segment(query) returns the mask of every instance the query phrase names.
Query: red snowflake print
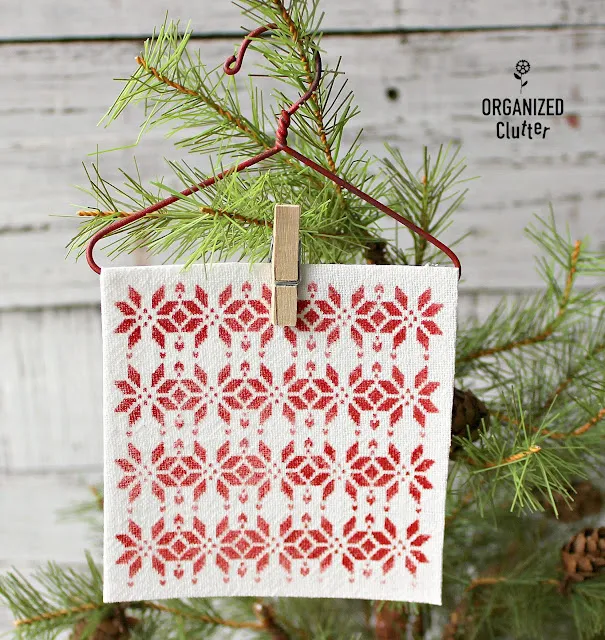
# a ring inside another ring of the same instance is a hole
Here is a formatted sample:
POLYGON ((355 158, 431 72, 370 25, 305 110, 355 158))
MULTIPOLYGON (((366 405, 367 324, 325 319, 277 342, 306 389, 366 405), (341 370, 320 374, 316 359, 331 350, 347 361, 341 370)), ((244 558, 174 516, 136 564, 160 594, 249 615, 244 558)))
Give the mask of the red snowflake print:
MULTIPOLYGON (((158 481, 154 483, 153 492, 162 503, 166 501, 166 489, 174 491, 174 500, 176 504, 182 504, 184 500, 184 491, 191 491, 192 500, 197 501, 206 492, 208 479, 212 479, 213 475, 212 467, 207 464, 207 456, 206 451, 199 442, 194 442, 190 454, 186 455, 184 451, 184 444, 182 440, 176 440, 174 447, 177 455, 166 455, 164 443, 160 443, 152 452, 151 460, 155 468, 155 477, 158 481)), ((197 505, 193 505, 192 509, 197 510, 197 505)))
POLYGON ((123 471, 123 475, 116 488, 128 491, 128 513, 132 512, 132 505, 142 494, 143 486, 149 483, 151 484, 151 492, 161 503, 165 503, 165 493, 163 489, 156 479, 152 464, 144 464, 141 452, 132 443, 128 443, 128 457, 116 459, 115 462, 123 471))
MULTIPOLYGON (((354 500, 353 509, 357 510, 359 490, 366 492, 366 500, 369 505, 373 505, 376 499, 376 490, 385 490, 387 501, 391 499, 397 492, 398 485, 396 472, 396 468, 400 458, 400 454, 394 444, 390 443, 388 447, 388 455, 377 455, 378 442, 374 439, 368 444, 369 455, 360 454, 358 441, 347 450, 346 460, 349 466, 345 487, 345 491, 354 500)), ((384 510, 389 510, 387 505, 384 510)))
MULTIPOLYGON (((369 455, 359 454, 359 442, 352 445, 347 452, 348 471, 345 488, 346 492, 354 501, 353 509, 357 508, 358 496, 360 491, 366 491, 366 501, 371 505, 375 502, 377 490, 384 490, 387 502, 391 501, 398 493, 400 489, 400 484, 407 485, 409 493, 417 504, 420 504, 423 490, 431 490, 433 486, 426 476, 426 472, 433 466, 434 460, 425 458, 423 452, 423 445, 417 446, 411 454, 409 467, 402 463, 400 452, 391 441, 388 445, 386 455, 379 455, 378 450, 378 443, 375 439, 368 443, 369 455)), ((390 509, 386 504, 385 511, 390 509)))
POLYGON ((218 548, 216 559, 216 564, 227 577, 230 571, 231 563, 238 562, 237 574, 242 577, 246 574, 251 562, 258 575, 269 565, 270 543, 270 536, 269 525, 261 516, 257 516, 256 523, 256 528, 251 528, 248 523, 248 517, 242 513, 238 518, 237 528, 230 529, 228 517, 223 518, 216 527, 216 544, 218 548))
POLYGON ((128 300, 120 301, 116 302, 115 305, 125 317, 115 330, 115 333, 128 335, 128 349, 132 349, 139 341, 142 335, 142 328, 147 327, 152 318, 147 308, 142 308, 142 297, 133 287, 128 286, 128 300))
MULTIPOLYGON (((193 412, 194 424, 199 424, 207 414, 207 406, 205 400, 208 394, 206 389, 207 377, 204 371, 198 365, 194 365, 194 378, 181 378, 184 366, 181 362, 175 365, 176 378, 165 378, 165 367, 163 363, 152 373, 150 387, 143 386, 139 372, 129 364, 128 369, 128 379, 116 381, 117 388, 124 394, 124 398, 116 408, 115 412, 128 414, 129 425, 132 427, 142 416, 142 409, 150 405, 153 418, 164 428, 166 424, 166 411, 177 411, 175 426, 180 428, 184 425, 183 412, 189 411, 193 412)), ((128 431, 128 435, 132 435, 132 431, 128 431)))
POLYGON ((311 516, 307 512, 301 518, 302 528, 293 529, 293 517, 289 515, 280 526, 280 536, 282 540, 281 550, 279 554, 279 564, 289 575, 292 571, 292 562, 301 560, 300 575, 307 576, 310 572, 310 561, 319 562, 319 569, 321 574, 332 565, 333 545, 332 539, 333 533, 332 524, 322 515, 320 527, 315 529, 311 528, 311 516))
POLYGON ((393 334, 393 352, 406 340, 408 330, 415 331, 416 340, 428 351, 430 346, 430 336, 442 335, 442 331, 433 319, 443 307, 443 304, 431 302, 432 293, 430 288, 426 289, 419 297, 415 308, 409 308, 408 303, 408 297, 399 287, 395 287, 395 299, 391 301, 384 301, 382 305, 385 312, 391 318, 393 323, 389 332, 393 334))
POLYGON ((370 513, 365 519, 365 528, 356 529, 356 517, 352 517, 343 527, 343 532, 345 551, 342 557, 342 565, 351 573, 355 573, 355 562, 360 563, 363 567, 363 577, 371 577, 372 571, 370 562, 380 562, 383 574, 385 574, 392 569, 394 562, 394 555, 396 540, 396 527, 388 518, 385 518, 384 530, 376 529, 374 517, 370 513))
POLYGON ((382 334, 392 334, 401 322, 399 318, 393 318, 384 308, 381 302, 384 289, 383 285, 377 285, 374 290, 377 299, 367 300, 364 289, 363 285, 352 294, 351 305, 354 312, 354 321, 351 327, 351 337, 359 349, 358 357, 362 358, 364 354, 364 334, 373 335, 372 350, 379 353, 383 347, 383 341, 382 334))
POLYGON ((241 334, 241 348, 245 352, 251 348, 251 333, 260 335, 259 354, 262 358, 264 350, 274 335, 274 327, 270 320, 271 292, 269 286, 263 285, 260 298, 251 297, 252 285, 247 281, 242 287, 242 298, 234 298, 232 285, 227 286, 221 293, 219 297, 219 306, 222 312, 218 335, 228 348, 232 348, 235 334, 241 334))
POLYGON ((124 564, 129 566, 129 579, 128 586, 134 586, 133 578, 142 569, 144 559, 150 558, 152 567, 160 577, 160 584, 165 584, 167 562, 175 562, 174 576, 179 580, 184 575, 183 563, 191 563, 194 576, 202 570, 209 548, 205 533, 205 526, 198 518, 194 517, 192 530, 183 530, 183 519, 181 515, 177 515, 174 521, 176 530, 165 532, 164 518, 160 518, 151 528, 151 538, 144 538, 141 526, 129 519, 128 532, 116 535, 117 540, 124 546, 125 550, 115 563, 119 565, 124 564))
POLYGON ((430 539, 431 535, 422 534, 418 534, 420 527, 419 520, 415 520, 406 530, 406 538, 405 542, 401 541, 397 542, 398 552, 398 556, 405 552, 405 566, 411 575, 415 575, 419 564, 430 562, 424 553, 419 549, 430 539))
MULTIPOLYGON (((330 349, 337 343, 341 335, 341 329, 351 322, 351 311, 343 307, 341 295, 334 286, 329 285, 326 298, 317 298, 318 287, 316 283, 310 283, 307 287, 309 298, 298 300, 298 316, 296 330, 311 334, 307 340, 307 347, 311 352, 317 347, 316 334, 326 334, 326 357, 329 357, 331 353, 330 349)), ((297 346, 296 333, 290 330, 285 332, 285 336, 296 349, 297 346)))
POLYGON ((432 402, 430 397, 435 390, 439 387, 439 382, 428 382, 428 367, 425 366, 414 378, 414 391, 410 391, 409 387, 404 389, 406 398, 404 405, 413 404, 413 416, 420 426, 424 429, 426 422, 426 414, 438 413, 438 409, 432 402))
POLYGON ((115 459, 116 464, 121 468, 124 474, 116 488, 128 490, 128 502, 132 503, 142 494, 142 486, 153 475, 147 465, 143 465, 140 451, 128 442, 128 458, 115 459))
POLYGON ((143 533, 141 527, 132 520, 129 520, 128 529, 128 533, 117 534, 116 538, 123 546, 125 550, 115 562, 119 565, 127 565, 129 569, 128 573, 129 579, 128 585, 133 586, 133 579, 143 566, 143 559, 149 556, 153 553, 153 542, 143 538, 143 533))
POLYGON ((156 397, 157 403, 154 407, 152 412, 157 421, 165 427, 165 411, 176 412, 175 426, 181 429, 184 423, 183 412, 193 412, 194 425, 198 425, 205 417, 207 413, 207 401, 209 392, 207 375, 198 364, 194 364, 194 374, 192 378, 183 378, 184 364, 178 361, 174 368, 176 377, 165 379, 164 364, 160 365, 153 374, 152 384, 156 388, 156 397))
POLYGON ((267 421, 273 414, 274 406, 280 403, 283 398, 283 392, 279 386, 274 384, 273 374, 264 364, 260 363, 258 376, 254 377, 250 376, 250 366, 248 362, 242 362, 240 369, 240 373, 237 377, 233 375, 231 365, 227 365, 219 372, 218 381, 220 389, 219 416, 227 425, 231 425, 233 411, 243 412, 239 423, 244 429, 250 425, 250 413, 255 412, 261 425, 267 421))
MULTIPOLYGON (((388 414, 388 435, 392 436, 394 426, 403 419, 405 407, 411 406, 414 419, 424 429, 426 422, 426 414, 439 412, 429 396, 438 388, 439 382, 428 382, 428 367, 424 367, 414 378, 414 390, 406 387, 404 374, 395 366, 391 367, 391 380, 383 378, 381 364, 375 363, 372 368, 373 378, 364 379, 361 364, 351 372, 349 379, 351 390, 352 399, 349 405, 349 415, 358 428, 361 424, 362 411, 370 414, 370 428, 377 429, 380 425, 379 413, 384 412, 388 414)), ((359 429, 355 432, 359 434, 359 429)))
POLYGON ((368 379, 363 378, 362 365, 358 365, 351 373, 349 377, 349 384, 352 398, 348 408, 349 416, 359 428, 361 424, 361 412, 371 413, 370 426, 375 431, 380 425, 379 413, 387 413, 391 430, 402 417, 401 396, 400 388, 404 381, 404 376, 397 367, 392 366, 392 380, 382 378, 382 368, 379 363, 375 363, 372 368, 373 377, 368 379))
POLYGON ((155 540, 155 554, 152 559, 152 566, 160 576, 164 577, 166 572, 165 563, 176 563, 172 573, 178 580, 184 576, 184 564, 191 564, 194 584, 196 581, 195 577, 204 567, 210 546, 206 536, 206 527, 197 517, 193 517, 191 530, 183 529, 184 521, 182 515, 177 515, 174 520, 175 531, 164 531, 164 521, 163 517, 152 529, 152 535, 155 540))
POLYGON ((261 441, 258 446, 258 455, 249 451, 249 443, 247 439, 243 439, 240 443, 240 451, 235 454, 231 452, 231 444, 228 440, 217 450, 218 475, 216 488, 220 496, 226 501, 225 508, 231 508, 230 500, 231 490, 239 491, 238 499, 242 504, 248 501, 249 496, 248 492, 251 488, 255 489, 257 497, 257 508, 260 508, 260 503, 264 499, 271 489, 271 479, 275 480, 279 474, 278 464, 271 462, 271 451, 267 445, 261 441))
POLYGON ((180 282, 175 288, 176 300, 166 300, 165 286, 161 286, 154 294, 152 298, 152 306, 155 311, 156 321, 152 331, 153 338, 162 349, 166 347, 165 336, 174 333, 177 337, 174 347, 180 352, 184 347, 182 334, 194 334, 194 348, 197 349, 206 339, 208 335, 208 327, 214 325, 218 318, 216 311, 208 308, 208 297, 206 293, 200 286, 196 285, 193 299, 185 299, 185 286, 180 282))
POLYGON ((296 364, 292 364, 284 373, 284 383, 286 390, 286 400, 283 406, 283 414, 291 424, 294 426, 299 412, 306 412, 305 424, 311 429, 316 423, 312 411, 322 411, 321 421, 324 427, 324 433, 328 433, 326 427, 335 419, 338 413, 338 403, 344 403, 345 389, 339 386, 339 376, 335 369, 329 364, 325 364, 325 372, 323 376, 317 373, 315 364, 310 362, 306 367, 306 376, 298 378, 296 364))
POLYGON ((180 352, 184 347, 182 334, 194 334, 194 347, 197 349, 207 337, 208 327, 213 325, 218 317, 214 309, 209 309, 207 293, 197 285, 192 299, 185 299, 185 286, 180 282, 175 288, 176 299, 166 300, 166 288, 162 285, 152 296, 150 305, 144 308, 142 297, 134 288, 128 287, 128 300, 116 302, 116 306, 125 317, 114 332, 128 335, 128 348, 132 349, 139 341, 145 328, 150 328, 152 337, 161 349, 166 349, 166 335, 175 335, 177 339, 174 345, 180 352))
POLYGON ((420 504, 423 490, 432 490, 433 486, 426 476, 426 472, 433 466, 435 460, 424 458, 423 444, 417 446, 411 454, 409 470, 405 470, 405 478, 409 483, 409 493, 416 502, 420 504))
MULTIPOLYGON (((123 399, 115 409, 115 413, 127 413, 129 426, 133 427, 140 418, 141 420, 143 407, 152 406, 152 412, 155 417, 159 410, 154 403, 154 397, 153 388, 142 386, 140 373, 132 366, 128 363, 127 370, 127 379, 115 381, 116 387, 125 395, 123 399)), ((127 435, 132 435, 132 430, 128 430, 127 435)))
POLYGON ((281 490, 291 501, 289 507, 293 508, 295 487, 304 487, 303 500, 306 504, 312 500, 313 488, 321 488, 321 507, 324 508, 325 499, 333 493, 335 486, 335 481, 333 470, 336 458, 336 451, 328 442, 324 442, 322 454, 313 453, 314 446, 312 440, 308 439, 304 443, 305 449, 304 453, 297 453, 294 442, 290 442, 282 451, 282 460, 285 474, 282 480, 281 490))

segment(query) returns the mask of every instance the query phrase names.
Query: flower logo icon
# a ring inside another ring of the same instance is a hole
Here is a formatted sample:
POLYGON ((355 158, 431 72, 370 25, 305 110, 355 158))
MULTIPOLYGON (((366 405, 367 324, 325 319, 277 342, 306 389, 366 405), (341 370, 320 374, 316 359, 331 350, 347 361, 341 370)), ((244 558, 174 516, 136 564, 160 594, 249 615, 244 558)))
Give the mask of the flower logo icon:
POLYGON ((522 93, 522 88, 527 84, 527 80, 523 81, 523 76, 529 72, 531 67, 529 62, 526 60, 520 60, 516 63, 515 68, 514 77, 520 81, 520 93, 522 93))

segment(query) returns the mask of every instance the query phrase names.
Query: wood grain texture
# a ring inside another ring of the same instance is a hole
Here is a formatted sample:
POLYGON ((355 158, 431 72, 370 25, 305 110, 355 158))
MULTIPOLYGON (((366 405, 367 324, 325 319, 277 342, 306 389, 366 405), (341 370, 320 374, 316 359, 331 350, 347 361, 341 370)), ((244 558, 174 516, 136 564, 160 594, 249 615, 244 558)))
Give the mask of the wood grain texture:
MULTIPOLYGON (((15 568, 31 579, 36 567, 50 561, 78 568, 84 565, 86 549, 90 550, 94 557, 100 557, 100 537, 82 520, 67 518, 64 512, 89 499, 90 495, 87 487, 91 484, 100 482, 102 475, 99 471, 91 474, 74 473, 30 475, 0 475, 0 573, 15 568)), ((13 617, 8 608, 0 604, 0 634, 14 630, 13 617)), ((67 635, 59 636, 67 640, 67 635)))
MULTIPOLYGON (((28 3, 11 0, 3 0, 0 39, 33 39, 40 38, 145 36, 164 20, 168 8, 170 17, 186 22, 190 19, 197 34, 235 33, 241 25, 251 24, 232 3, 224 0, 212 3, 187 0, 173 0, 168 4, 163 0, 92 0, 88 2, 77 0, 32 0, 28 3)), ((440 0, 325 0, 320 7, 325 12, 324 29, 340 31, 353 30, 367 31, 381 29, 454 29, 513 25, 517 27, 605 23, 605 6, 601 0, 583 0, 556 2, 541 0, 487 2, 483 0, 455 0, 445 3, 440 0)))
POLYGON ((272 264, 272 272, 273 282, 271 306, 271 314, 272 322, 279 326, 295 326, 297 321, 297 285, 299 278, 299 271, 300 257, 299 252, 300 206, 277 204, 274 210, 272 264))
POLYGON ((0 382, 0 471, 38 470, 99 467, 102 460, 102 373, 100 327, 100 314, 98 308, 56 309, 0 314, 0 361, 3 367, 0 382))
MULTIPOLYGON (((521 234, 534 213, 547 214, 550 201, 561 224, 569 223, 573 234, 591 234, 595 242, 605 244, 605 229, 603 176, 605 171, 605 30, 581 30, 490 33, 417 34, 409 36, 335 37, 326 39, 327 59, 333 62, 341 54, 362 111, 356 126, 364 128, 364 142, 371 151, 381 154, 385 141, 400 147, 410 165, 419 165, 423 143, 435 150, 439 144, 453 140, 461 143, 469 165, 468 175, 481 177, 470 183, 466 205, 457 218, 457 231, 471 234, 459 249, 464 268, 463 288, 535 288, 533 247, 521 234), (495 135, 496 119, 481 115, 482 97, 514 97, 518 89, 510 68, 519 57, 530 59, 533 65, 525 95, 563 97, 567 116, 539 119, 552 128, 545 140, 498 140, 495 135)), ((127 110, 123 121, 105 130, 95 129, 95 123, 120 89, 110 78, 128 75, 139 47, 136 43, 53 44, 4 46, 5 63, 0 69, 0 84, 5 88, 0 107, 0 174, 7 189, 0 207, 0 308, 96 302, 98 298, 98 280, 84 264, 64 259, 66 244, 78 221, 48 215, 74 212, 71 203, 95 205, 71 186, 85 181, 80 163, 90 151, 134 142, 139 114, 127 110)), ((134 152, 142 175, 154 179, 164 171, 162 157, 176 158, 169 141, 152 134, 139 147, 101 156, 101 168, 109 178, 118 179, 118 165, 132 172, 134 152)), ((233 50, 231 40, 198 41, 204 59, 216 64, 233 50)), ((204 169, 204 159, 195 157, 194 163, 204 169)))
POLYGON ((26 571, 51 560, 61 564, 81 564, 85 563, 84 550, 98 551, 98 540, 87 523, 66 516, 65 512, 90 499, 89 485, 101 481, 100 472, 86 474, 77 473, 26 475, 0 475, 0 511, 2 515, 0 522, 0 572, 13 566, 26 571))

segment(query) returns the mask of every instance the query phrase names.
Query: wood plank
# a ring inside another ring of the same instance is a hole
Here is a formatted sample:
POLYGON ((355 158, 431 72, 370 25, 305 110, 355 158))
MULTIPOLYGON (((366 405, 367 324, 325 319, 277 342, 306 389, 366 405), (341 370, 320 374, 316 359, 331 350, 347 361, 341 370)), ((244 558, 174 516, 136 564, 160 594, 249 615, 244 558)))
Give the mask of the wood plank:
MULTIPOLYGON (((100 557, 100 538, 85 521, 78 519, 68 519, 63 515, 65 511, 89 499, 88 485, 101 481, 102 475, 100 470, 95 473, 85 474, 79 473, 28 475, 0 475, 0 562, 0 573, 15 568, 31 579, 36 567, 51 561, 75 567, 83 566, 85 559, 84 553, 87 548, 96 557, 100 557)), ((0 604, 0 634, 14 630, 12 614, 8 608, 0 604)), ((67 638, 67 634, 61 634, 60 638, 67 638)))
MULTIPOLYGON (((594 29, 497 33, 416 34, 408 36, 336 37, 326 39, 328 62, 341 54, 362 111, 356 124, 365 128, 364 140, 370 150, 380 154, 385 141, 398 145, 411 165, 419 165, 423 143, 433 148, 452 139, 461 142, 469 164, 468 174, 482 177, 469 184, 467 203, 457 218, 457 230, 472 234, 460 249, 467 288, 532 288, 539 284, 534 274, 532 245, 522 237, 522 230, 536 212, 547 214, 549 201, 553 203, 557 219, 579 235, 591 234, 597 244, 605 242, 605 216, 600 215, 605 198, 602 180, 605 167, 605 31, 594 29), (541 119, 552 128, 546 140, 498 140, 495 135, 496 119, 480 115, 482 97, 515 97, 517 89, 510 67, 522 54, 533 64, 526 95, 563 97, 568 117, 541 119)), ((85 265, 64 260, 64 247, 76 226, 74 219, 50 218, 47 213, 70 213, 72 202, 87 203, 87 198, 73 190, 71 184, 85 182, 80 163, 99 143, 103 149, 131 143, 136 135, 137 113, 128 111, 123 122, 102 131, 93 127, 120 88, 110 78, 127 75, 139 46, 134 43, 75 43, 60 45, 13 45, 3 47, 6 63, 0 70, 0 82, 5 89, 0 110, 0 175, 9 187, 0 206, 0 308, 98 301, 98 282, 85 265)), ((156 177, 162 173, 162 156, 175 157, 167 141, 152 135, 135 150, 143 176, 156 177)), ((216 63, 233 50, 231 40, 198 41, 204 59, 216 63)), ((132 169, 132 149, 102 156, 102 165, 110 178, 117 178, 117 165, 132 169)), ((204 169, 203 158, 194 162, 204 169)))
MULTIPOLYGON (((3 8, 3 19, 0 28, 0 38, 37 38, 111 36, 135 36, 146 37, 158 26, 162 24, 168 9, 170 19, 180 19, 184 24, 191 20, 193 29, 199 34, 238 33, 242 25, 249 27, 255 26, 241 14, 240 9, 230 2, 224 1, 212 3, 211 9, 207 3, 190 0, 172 0, 168 5, 160 0, 97 0, 83 4, 77 0, 60 0, 50 4, 41 0, 35 0, 27 11, 17 2, 10 2, 8 8, 3 8)), ((398 22, 397 0, 378 0, 372 8, 363 0, 333 1, 324 3, 323 9, 326 13, 324 29, 367 29, 394 28, 398 22)))
MULTIPOLYGON (((574 2, 546 3, 542 0, 505 0, 495 3, 482 0, 456 0, 446 3, 439 0, 376 0, 326 0, 320 5, 325 14, 324 29, 331 31, 393 29, 449 29, 509 26, 523 27, 541 25, 555 26, 579 24, 587 25, 605 22, 605 7, 601 0, 578 0, 574 2)), ((77 0, 60 0, 50 3, 45 0, 34 0, 26 4, 14 0, 3 7, 0 25, 0 39, 37 39, 41 38, 145 36, 163 22, 167 8, 165 0, 95 0, 91 3, 77 0)), ((209 10, 208 4, 189 0, 172 0, 169 6, 169 16, 186 22, 190 19, 197 34, 236 33, 239 26, 250 22, 241 16, 239 9, 229 2, 215 2, 209 10)))
POLYGON ((41 470, 66 467, 84 469, 102 465, 102 413, 101 409, 102 387, 100 317, 98 308, 58 309, 0 314, 0 360, 2 364, 0 418, 0 470, 41 470))
POLYGON ((85 521, 66 517, 65 512, 90 498, 89 485, 101 481, 101 471, 86 474, 80 473, 26 475, 0 475, 0 508, 3 516, 0 522, 0 571, 14 567, 25 572, 51 560, 60 564, 76 565, 85 563, 84 550, 89 549, 98 556, 98 537, 85 521))
MULTIPOLYGON (((84 566, 86 549, 91 550, 96 557, 100 557, 100 538, 84 520, 65 518, 65 511, 89 499, 88 485, 100 482, 101 471, 89 474, 73 473, 45 475, 0 475, 0 512, 4 515, 0 521, 0 572, 15 568, 27 577, 31 577, 36 567, 51 561, 75 567, 84 566)), ((14 629, 12 614, 8 608, 0 605, 0 634, 14 629)))

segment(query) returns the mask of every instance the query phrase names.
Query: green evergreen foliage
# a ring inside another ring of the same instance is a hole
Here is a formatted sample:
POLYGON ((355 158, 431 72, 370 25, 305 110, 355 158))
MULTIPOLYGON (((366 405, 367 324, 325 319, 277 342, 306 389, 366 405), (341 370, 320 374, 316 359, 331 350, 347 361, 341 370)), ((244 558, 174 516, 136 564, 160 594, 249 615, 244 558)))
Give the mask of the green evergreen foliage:
MULTIPOLYGON (((605 574, 567 585, 559 551, 580 526, 557 521, 555 498, 574 504, 573 482, 587 477, 597 485, 603 463, 605 426, 605 312, 603 303, 605 256, 590 249, 588 239, 574 241, 558 232, 552 214, 526 230, 536 246, 543 287, 539 294, 504 299, 488 317, 459 327, 456 380, 460 389, 471 389, 489 408, 490 420, 475 434, 455 438, 449 479, 445 538, 443 607, 348 600, 279 599, 260 602, 246 598, 102 604, 100 572, 90 558, 82 572, 49 565, 30 580, 15 572, 0 577, 0 595, 15 614, 19 638, 55 638, 64 630, 77 628, 77 638, 98 640, 99 623, 119 620, 126 638, 162 638, 252 637, 276 639, 379 639, 378 622, 389 609, 392 638, 594 638, 605 632, 605 574)), ((108 184, 94 165, 87 169, 95 204, 69 248, 80 253, 92 234, 119 217, 177 193, 174 183, 185 188, 208 177, 193 166, 200 155, 210 156, 216 172, 273 145, 275 114, 310 85, 314 47, 322 46, 317 2, 241 0, 248 26, 276 23, 271 36, 257 39, 252 46, 260 54, 262 69, 277 87, 271 97, 206 65, 191 49, 190 33, 169 22, 146 44, 135 71, 104 120, 109 123, 138 103, 144 108, 139 138, 160 126, 189 159, 167 162, 169 178, 146 186, 136 171, 120 185, 108 184)), ((417 265, 443 259, 420 239, 385 230, 385 219, 369 206, 281 153, 249 172, 231 176, 125 228, 110 244, 110 256, 141 248, 183 263, 230 258, 258 261, 268 258, 273 202, 301 204, 303 257, 306 262, 357 262, 375 245, 384 247, 384 261, 417 265)), ((356 134, 343 144, 357 110, 339 67, 325 70, 317 95, 293 117, 289 143, 438 236, 452 221, 466 193, 465 165, 454 148, 441 149, 432 157, 426 149, 419 172, 410 169, 398 149, 388 148, 386 158, 373 158, 364 151, 356 134)), ((77 513, 86 517, 102 511, 102 496, 97 492, 92 502, 77 513)))

